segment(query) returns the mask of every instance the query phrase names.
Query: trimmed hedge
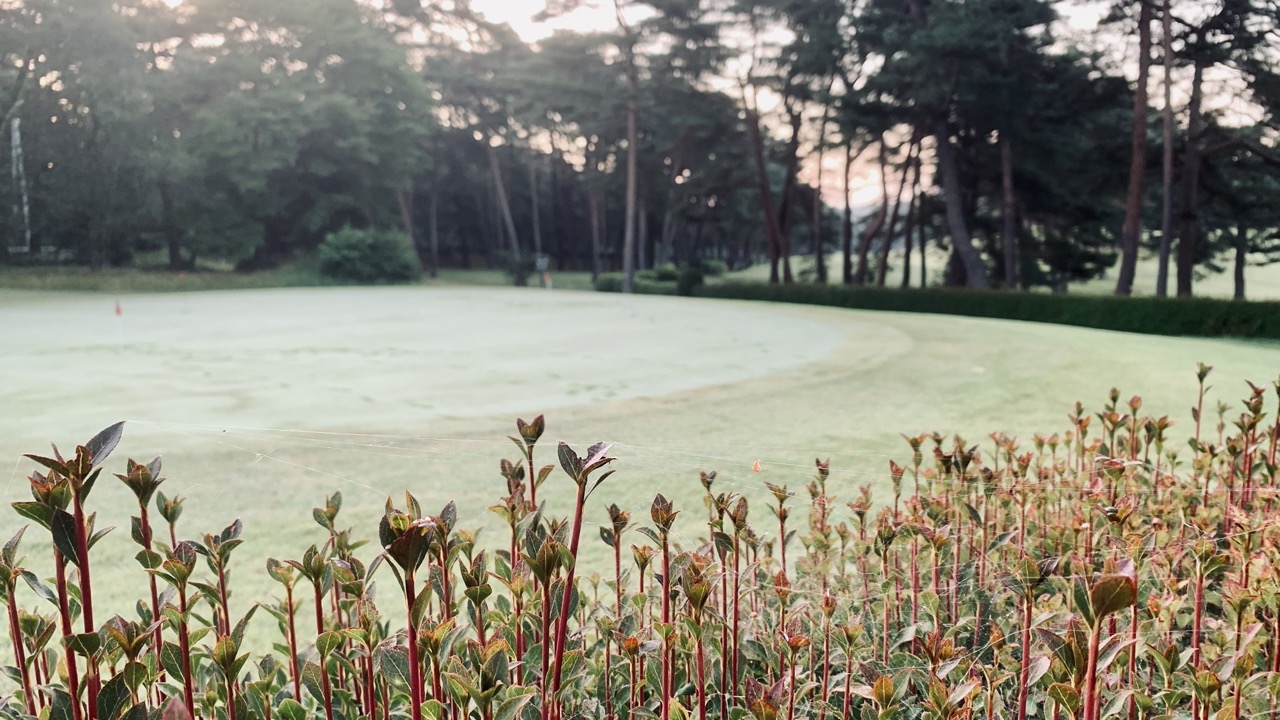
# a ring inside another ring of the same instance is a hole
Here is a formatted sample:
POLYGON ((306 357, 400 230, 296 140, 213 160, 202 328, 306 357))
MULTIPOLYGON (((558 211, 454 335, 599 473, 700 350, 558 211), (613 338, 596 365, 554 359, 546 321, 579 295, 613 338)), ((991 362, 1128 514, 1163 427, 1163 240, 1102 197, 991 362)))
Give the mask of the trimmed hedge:
MULTIPOLYGON (((634 290, 636 294, 659 295, 677 295, 677 283, 673 281, 662 281, 652 280, 642 277, 637 273, 634 282, 634 290)), ((622 291, 622 273, 601 273, 594 282, 595 290, 603 292, 612 292, 616 293, 622 291)))
POLYGON ((818 285, 769 285, 761 283, 734 282, 700 287, 696 294, 707 297, 798 303, 862 309, 943 314, 1043 322, 1138 333, 1177 336, 1226 336, 1280 340, 1280 302, 1247 302, 1202 298, 1189 299, 1079 295, 1060 295, 940 289, 911 290, 818 285))
MULTIPOLYGON (((948 289, 894 289, 805 284, 780 285, 746 282, 728 282, 699 286, 694 293, 700 297, 794 303, 861 309, 941 314, 1041 322, 1137 333, 1174 336, 1232 337, 1280 340, 1280 302, 1244 302, 1204 298, 1180 298, 1121 297, 1097 295, 1058 295, 948 289)), ((620 278, 616 287, 596 287, 601 290, 618 291, 620 278)), ((641 290, 638 284, 637 292, 652 292, 652 287, 641 290)), ((674 285, 666 291, 675 294, 674 285)))

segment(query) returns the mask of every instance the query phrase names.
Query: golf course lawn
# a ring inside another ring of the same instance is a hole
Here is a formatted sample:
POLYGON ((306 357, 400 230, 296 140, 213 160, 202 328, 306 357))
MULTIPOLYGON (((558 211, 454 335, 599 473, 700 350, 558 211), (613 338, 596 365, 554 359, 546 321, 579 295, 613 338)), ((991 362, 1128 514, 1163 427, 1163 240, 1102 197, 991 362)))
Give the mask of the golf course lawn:
MULTIPOLYGON (((718 470, 717 490, 746 493, 760 529, 767 527, 763 481, 789 485, 803 497, 816 457, 832 459, 829 486, 841 509, 864 483, 885 499, 888 460, 910 458, 900 433, 959 433, 975 444, 995 430, 1018 435, 1063 430, 1076 399, 1098 411, 1110 387, 1146 398, 1143 410, 1189 424, 1197 360, 1214 365, 1210 403, 1244 397, 1246 379, 1268 383, 1280 375, 1280 344, 1171 338, 1004 321, 749 303, 525 289, 414 287, 250 290, 126 296, 99 295, 0 290, 0 378, 0 475, 6 503, 29 498, 25 478, 35 466, 20 454, 47 451, 51 440, 67 451, 113 421, 127 420, 124 440, 106 467, 122 473, 125 459, 164 456, 165 492, 188 498, 178 535, 193 538, 242 518, 246 543, 233 555, 237 612, 277 591, 262 569, 265 557, 291 558, 327 537, 309 511, 338 489, 346 499, 338 524, 372 540, 385 501, 409 488, 432 513, 451 499, 459 503, 461 528, 486 528, 482 543, 503 541, 501 520, 484 509, 505 492, 497 462, 518 455, 508 439, 517 416, 548 415, 540 461, 554 463, 556 440, 581 448, 598 440, 613 441, 617 472, 589 501, 588 521, 604 521, 606 504, 617 503, 645 523, 654 493, 665 493, 684 512, 677 537, 692 542, 703 510, 698 470, 718 470)), ((102 526, 118 527, 93 551, 98 613, 129 612, 145 581, 127 530, 135 502, 123 484, 104 476, 88 502, 102 526)), ((556 515, 568 511, 571 483, 557 470, 540 492, 556 515)), ((29 568, 48 573, 47 534, 35 527, 24 542, 29 568)), ((593 528, 585 538, 587 571, 603 567, 605 548, 593 528)), ((0 535, 7 537, 22 525, 16 513, 0 513, 0 535)))

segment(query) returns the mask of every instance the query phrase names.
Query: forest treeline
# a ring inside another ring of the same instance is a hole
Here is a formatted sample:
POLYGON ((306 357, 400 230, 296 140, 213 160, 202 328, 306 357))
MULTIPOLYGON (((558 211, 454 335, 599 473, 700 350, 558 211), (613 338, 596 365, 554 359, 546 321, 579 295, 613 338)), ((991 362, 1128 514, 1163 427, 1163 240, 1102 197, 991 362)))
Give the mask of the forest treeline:
MULTIPOLYGON (((955 286, 1064 289, 1067 282, 1113 272, 1121 295, 1133 291, 1135 264, 1148 253, 1160 259, 1159 294, 1191 295, 1196 274, 1232 258, 1243 297, 1243 265, 1280 259, 1280 152, 1275 148, 1280 89, 1280 7, 1275 0, 1111 0, 1094 30, 1083 34, 1065 21, 1090 8, 1063 0, 615 0, 616 25, 596 32, 559 32, 533 43, 474 12, 464 0, 117 0, 0 0, 0 113, 4 130, 3 263, 55 259, 98 267, 160 258, 174 271, 215 261, 257 270, 311 253, 326 235, 343 227, 400 229, 413 239, 424 268, 488 266, 525 272, 543 255, 554 268, 622 272, 626 288, 638 268, 715 259, 735 268, 766 261, 772 281, 906 285, 923 276, 919 264, 945 256, 944 283, 955 286), (855 208, 852 178, 873 178, 877 201, 855 208)), ((547 2, 546 16, 574 11, 576 0, 547 2)))

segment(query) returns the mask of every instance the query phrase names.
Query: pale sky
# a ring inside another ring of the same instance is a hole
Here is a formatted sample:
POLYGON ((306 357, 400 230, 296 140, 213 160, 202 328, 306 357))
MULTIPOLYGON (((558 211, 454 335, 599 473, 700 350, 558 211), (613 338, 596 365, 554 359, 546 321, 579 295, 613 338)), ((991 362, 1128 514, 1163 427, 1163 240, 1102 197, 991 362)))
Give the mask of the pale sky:
POLYGON ((612 3, 588 0, 574 12, 544 23, 535 23, 532 18, 545 7, 543 0, 472 0, 472 7, 491 21, 508 23, 525 41, 535 41, 549 36, 557 29, 581 31, 591 31, 611 28, 615 22, 612 3))

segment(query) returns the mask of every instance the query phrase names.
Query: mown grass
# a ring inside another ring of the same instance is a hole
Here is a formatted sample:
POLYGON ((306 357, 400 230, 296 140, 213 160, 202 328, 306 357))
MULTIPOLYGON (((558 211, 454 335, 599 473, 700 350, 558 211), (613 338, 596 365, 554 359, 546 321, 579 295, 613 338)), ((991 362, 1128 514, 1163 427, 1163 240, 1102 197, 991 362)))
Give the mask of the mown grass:
MULTIPOLYGON (((328 286, 341 284, 322 276, 314 260, 306 259, 273 270, 238 272, 222 267, 209 267, 193 272, 174 272, 160 268, 105 268, 97 270, 76 266, 0 266, 0 289, 128 294, 328 286)), ((441 270, 436 278, 424 277, 421 283, 427 285, 512 286, 511 278, 502 270, 445 268, 441 270)), ((557 272, 552 274, 552 289, 591 290, 590 274, 585 272, 557 272)), ((530 278, 531 285, 539 286, 538 278, 530 278)))
MULTIPOLYGON (((1265 266, 1251 265, 1246 267, 1246 295, 1248 300, 1267 300, 1280 299, 1280 263, 1265 266)), ((1234 291, 1230 258, 1222 257, 1216 260, 1226 271, 1197 276, 1194 286, 1194 294, 1199 297, 1231 299, 1234 291)), ((1154 296, 1158 263, 1154 257, 1141 257, 1138 262, 1134 290, 1134 296, 1154 296)), ((1105 277, 1070 284, 1068 292, 1088 295, 1113 294, 1115 287, 1115 270, 1105 277)), ((931 249, 928 258, 928 285, 941 284, 948 257, 944 251, 931 249)), ((726 274, 723 280, 767 281, 769 270, 767 263, 761 263, 740 271, 726 274)), ((814 263, 810 255, 792 257, 793 272, 799 277, 812 277, 814 263)), ((901 281, 902 253, 895 250, 890 255, 889 287, 898 287, 901 281)), ((837 252, 828 256, 827 265, 828 271, 838 278, 843 257, 837 252)), ((912 259, 912 287, 920 287, 920 270, 918 252, 912 259)), ((1171 290, 1175 270, 1171 265, 1171 290)), ((712 278, 707 281, 713 283, 723 281, 712 278)))
MULTIPOLYGON (((165 335, 129 340, 145 318, 139 300, 125 303, 124 343, 117 342, 109 302, 49 295, 8 311, 0 321, 17 352, 0 353, 0 375, 18 379, 0 388, 0 459, 7 464, 5 501, 27 496, 18 454, 70 443, 114 420, 130 420, 120 452, 142 459, 164 452, 166 473, 191 501, 183 522, 193 533, 217 530, 239 516, 247 529, 241 561, 256 569, 267 555, 296 556, 319 536, 308 512, 335 488, 346 494, 345 515, 370 538, 386 498, 410 488, 432 509, 454 499, 467 526, 485 528, 481 541, 497 543, 500 521, 486 509, 502 485, 496 458, 516 455, 507 437, 512 416, 548 412, 548 438, 583 446, 598 440, 617 441, 619 481, 612 484, 608 499, 640 516, 658 490, 688 509, 700 507, 699 470, 718 470, 720 487, 742 492, 761 507, 768 496, 760 480, 799 486, 811 476, 813 457, 831 458, 831 492, 849 499, 864 482, 882 499, 887 486, 886 463, 906 447, 900 434, 939 431, 978 440, 995 431, 1021 436, 1056 429, 1077 399, 1097 404, 1112 386, 1147 399, 1143 411, 1190 423, 1186 402, 1197 360, 1216 365, 1211 402, 1240 397, 1245 379, 1264 380, 1276 376, 1276 344, 1145 336, 1030 323, 707 300, 454 288, 329 288, 146 297, 163 314, 165 335), (803 367, 742 375, 752 364, 794 355, 805 340, 785 332, 797 327, 838 349, 803 367), (480 329, 494 337, 483 354, 461 352, 480 329), (456 329, 444 333, 425 318, 456 318, 456 329), (666 382, 696 375, 696 385, 672 390, 666 382), (710 346, 702 339, 716 327, 730 329, 710 346)), ((103 607, 124 612, 135 588, 128 575, 96 574, 103 607)), ((127 531, 116 530, 100 544, 101 567, 134 567, 127 531)), ((106 525, 128 517, 130 497, 108 483, 94 493, 106 525)), ((273 588, 257 573, 237 579, 236 613, 273 588)), ((567 514, 569 489, 559 477, 546 486, 552 513, 567 514)), ((607 569, 607 555, 594 543, 582 559, 586 574, 607 569)), ((0 515, 0 535, 17 530, 17 518, 0 515)), ((587 517, 602 523, 603 505, 592 501, 587 517)))

